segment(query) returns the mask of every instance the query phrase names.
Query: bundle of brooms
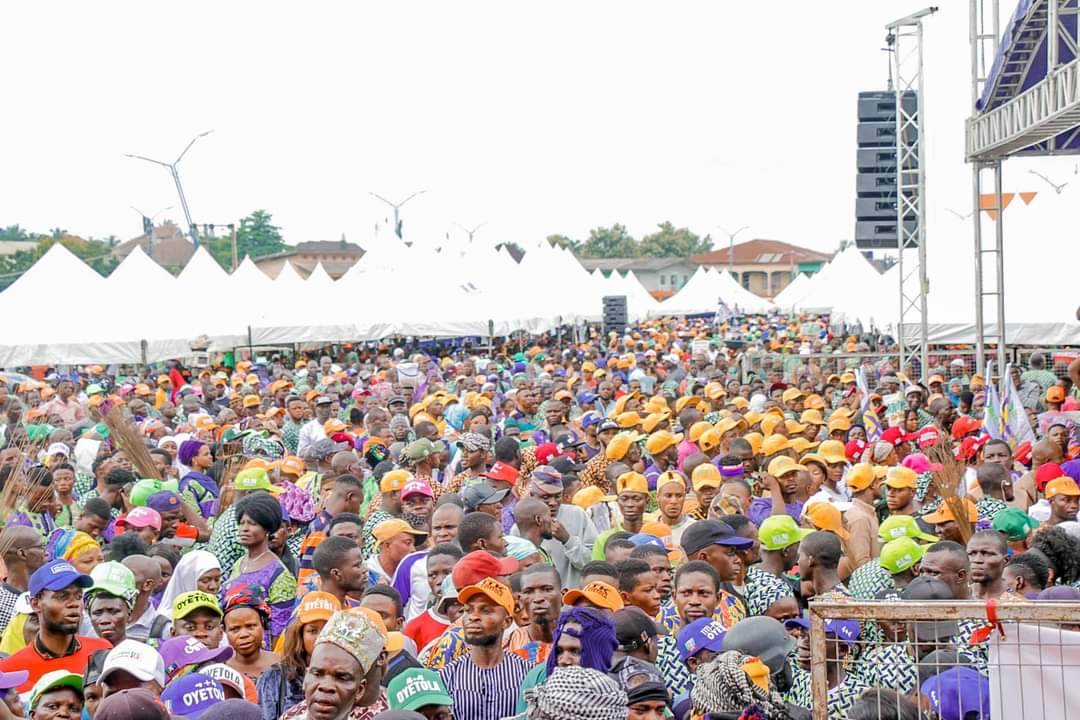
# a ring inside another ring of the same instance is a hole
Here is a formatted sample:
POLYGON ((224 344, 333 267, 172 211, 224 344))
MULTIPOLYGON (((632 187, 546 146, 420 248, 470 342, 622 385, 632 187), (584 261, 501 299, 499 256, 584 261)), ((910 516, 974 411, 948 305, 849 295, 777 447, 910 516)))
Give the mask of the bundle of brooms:
POLYGON ((957 459, 946 435, 942 434, 938 441, 924 451, 930 460, 942 466, 941 470, 933 472, 930 484, 930 490, 940 496, 954 518, 965 545, 974 532, 974 527, 968 516, 967 507, 963 500, 966 466, 962 460, 957 459))
POLYGON ((162 479, 158 470, 152 459, 142 433, 136 428, 131 418, 126 415, 122 406, 114 404, 103 413, 103 421, 109 430, 109 437, 115 449, 122 450, 131 462, 137 473, 139 478, 150 479, 162 479))

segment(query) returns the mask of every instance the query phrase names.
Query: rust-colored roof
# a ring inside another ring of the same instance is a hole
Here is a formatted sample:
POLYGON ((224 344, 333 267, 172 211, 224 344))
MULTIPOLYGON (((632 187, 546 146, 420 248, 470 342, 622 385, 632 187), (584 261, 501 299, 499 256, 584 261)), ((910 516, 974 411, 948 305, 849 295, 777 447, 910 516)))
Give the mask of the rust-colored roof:
MULTIPOLYGON (((831 254, 789 244, 781 241, 764 239, 756 239, 737 244, 733 247, 733 265, 773 264, 786 266, 795 264, 813 262, 825 262, 831 259, 831 254)), ((725 247, 705 254, 692 256, 690 260, 705 265, 726 265, 729 261, 729 249, 725 247)))
POLYGON ((136 246, 140 247, 160 265, 167 267, 180 267, 185 266, 194 253, 194 246, 179 227, 173 224, 163 224, 153 228, 153 238, 152 247, 148 246, 146 233, 118 245, 111 250, 111 254, 118 259, 124 259, 136 246))

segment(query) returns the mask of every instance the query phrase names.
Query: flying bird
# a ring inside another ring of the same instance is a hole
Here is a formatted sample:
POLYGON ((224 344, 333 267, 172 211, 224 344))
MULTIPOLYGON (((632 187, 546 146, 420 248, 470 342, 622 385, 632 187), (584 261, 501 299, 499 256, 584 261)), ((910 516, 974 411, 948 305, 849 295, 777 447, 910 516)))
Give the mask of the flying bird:
POLYGON ((1034 170, 1029 169, 1028 173, 1038 177, 1054 188, 1056 194, 1061 194, 1062 190, 1070 183, 1066 182, 1059 185, 1050 180, 1048 177, 1034 170))
POLYGON ((962 214, 950 208, 945 208, 947 212, 951 213, 957 217, 962 220, 966 220, 972 216, 974 212, 970 212, 966 214, 962 214))

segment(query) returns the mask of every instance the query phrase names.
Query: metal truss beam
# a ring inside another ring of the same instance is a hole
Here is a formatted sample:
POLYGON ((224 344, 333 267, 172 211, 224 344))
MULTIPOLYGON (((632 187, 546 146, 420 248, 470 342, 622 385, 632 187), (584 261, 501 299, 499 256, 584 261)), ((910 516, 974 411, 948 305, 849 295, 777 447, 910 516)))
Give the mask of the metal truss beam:
POLYGON ((928 368, 927 355, 928 320, 927 315, 926 239, 924 206, 925 200, 925 168, 921 151, 925 144, 925 109, 922 19, 937 9, 929 8, 886 25, 889 34, 886 40, 891 44, 896 108, 897 219, 900 319, 898 336, 899 370, 925 380, 928 368), (916 96, 914 108, 903 102, 909 94, 916 96))

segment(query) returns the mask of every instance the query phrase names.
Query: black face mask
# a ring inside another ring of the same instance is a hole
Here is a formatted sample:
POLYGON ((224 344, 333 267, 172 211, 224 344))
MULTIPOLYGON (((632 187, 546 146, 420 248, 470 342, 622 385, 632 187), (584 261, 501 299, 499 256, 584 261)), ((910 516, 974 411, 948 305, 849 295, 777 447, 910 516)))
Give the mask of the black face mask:
POLYGON ((793 681, 792 672, 789 663, 785 662, 784 666, 780 672, 774 673, 770 676, 771 683, 775 687, 776 691, 782 694, 787 692, 793 687, 793 681))

